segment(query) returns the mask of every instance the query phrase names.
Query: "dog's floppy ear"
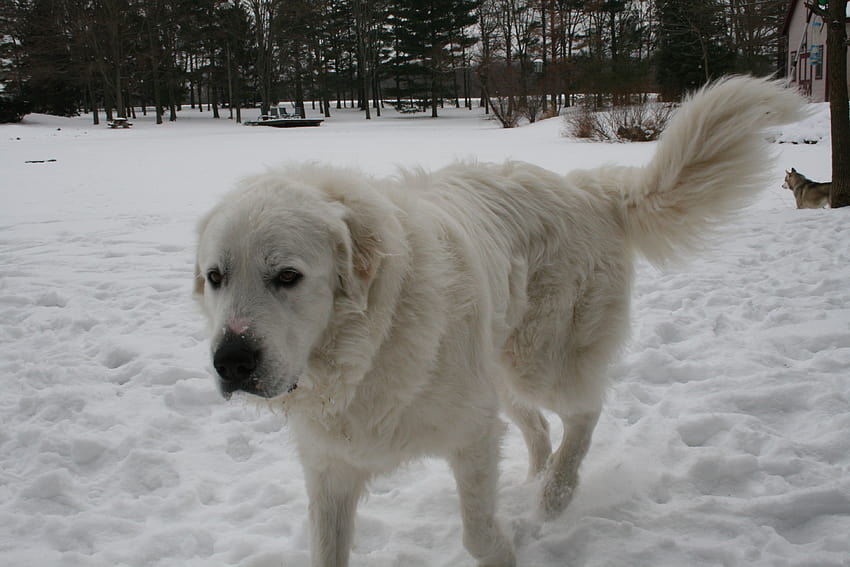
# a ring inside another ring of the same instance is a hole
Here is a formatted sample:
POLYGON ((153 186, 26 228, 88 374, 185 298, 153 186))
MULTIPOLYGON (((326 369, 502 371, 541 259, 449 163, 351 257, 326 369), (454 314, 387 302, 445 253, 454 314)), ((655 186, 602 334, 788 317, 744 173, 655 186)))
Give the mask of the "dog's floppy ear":
POLYGON ((793 167, 792 166, 790 173, 795 174, 793 173, 797 173, 795 168, 793 167))
POLYGON ((194 271, 194 282, 193 293, 196 297, 200 297, 204 295, 205 285, 205 278, 200 272, 200 268, 196 261, 194 271))
MULTIPOLYGON (((201 273, 200 268, 196 260, 194 268, 194 277, 193 294, 198 300, 204 295, 206 278, 204 274, 201 273)), ((198 223, 196 228, 197 240, 197 248, 199 248, 203 234, 212 216, 213 212, 210 212, 202 217, 198 223)))
POLYGON ((367 307, 369 289, 380 264, 382 255, 382 239, 375 230, 368 218, 363 218, 345 204, 337 203, 337 213, 340 222, 337 227, 338 253, 338 273, 342 291, 348 297, 363 311, 367 307))

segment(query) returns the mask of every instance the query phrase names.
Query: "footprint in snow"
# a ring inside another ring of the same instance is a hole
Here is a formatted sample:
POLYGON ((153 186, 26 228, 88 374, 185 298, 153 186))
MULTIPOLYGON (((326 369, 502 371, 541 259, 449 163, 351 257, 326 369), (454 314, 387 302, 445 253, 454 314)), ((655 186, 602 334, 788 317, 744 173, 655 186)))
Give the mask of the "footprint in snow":
POLYGON ((124 366, 134 360, 139 354, 123 347, 114 347, 106 352, 101 362, 106 367, 113 370, 124 366))

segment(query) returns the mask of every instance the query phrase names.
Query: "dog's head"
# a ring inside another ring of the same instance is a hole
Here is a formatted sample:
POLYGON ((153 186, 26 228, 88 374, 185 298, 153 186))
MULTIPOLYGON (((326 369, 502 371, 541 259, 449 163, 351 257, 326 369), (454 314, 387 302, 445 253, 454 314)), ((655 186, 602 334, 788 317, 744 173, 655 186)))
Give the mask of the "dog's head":
POLYGON ((200 223, 195 276, 195 295, 208 319, 212 358, 221 391, 228 398, 233 391, 242 391, 266 398, 281 396, 296 388, 309 363, 311 354, 325 339, 333 318, 340 310, 365 310, 377 263, 374 242, 369 230, 358 223, 350 207, 317 185, 287 176, 284 172, 270 172, 243 181, 240 187, 223 199, 200 223))
POLYGON ((784 189, 793 190, 797 180, 797 178, 801 175, 792 167, 790 171, 786 170, 784 182, 782 186, 784 189))

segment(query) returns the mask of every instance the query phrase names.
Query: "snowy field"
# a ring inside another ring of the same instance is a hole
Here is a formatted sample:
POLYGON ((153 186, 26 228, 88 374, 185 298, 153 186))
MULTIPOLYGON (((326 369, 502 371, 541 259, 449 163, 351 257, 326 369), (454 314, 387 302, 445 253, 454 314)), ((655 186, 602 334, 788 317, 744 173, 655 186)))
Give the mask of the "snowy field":
MULTIPOLYGON (((0 379, 5 390, 0 400, 0 566, 91 567, 301 566, 308 564, 307 504, 300 467, 283 418, 240 399, 225 403, 213 385, 200 315, 190 297, 195 221, 241 176, 289 160, 315 160, 358 166, 377 175, 391 174, 397 165, 436 168, 457 159, 526 160, 560 172, 609 163, 644 164, 655 145, 582 143, 561 137, 559 119, 505 131, 476 111, 446 110, 439 120, 393 112, 367 123, 354 110, 340 111, 318 129, 249 128, 187 108, 176 123, 156 126, 150 114, 125 131, 92 126, 90 118, 27 117, 21 125, 0 125, 0 379)), ((688 264, 663 273, 641 263, 634 293, 632 342, 621 363, 612 369, 612 389, 582 471, 582 483, 571 508, 557 521, 542 522, 535 510, 537 485, 526 481, 526 452, 518 431, 512 425, 504 441, 499 511, 514 538, 521 566, 850 566, 850 210, 796 210, 791 192, 781 189, 784 168, 793 167, 818 181, 830 177, 827 107, 819 104, 814 118, 784 130, 780 140, 822 139, 819 144, 777 144, 778 161, 769 188, 702 255, 688 264)), ((427 459, 376 481, 359 511, 352 566, 474 566, 462 546, 457 497, 447 465, 427 459)), ((559 421, 552 419, 554 438, 560 439, 559 421)))

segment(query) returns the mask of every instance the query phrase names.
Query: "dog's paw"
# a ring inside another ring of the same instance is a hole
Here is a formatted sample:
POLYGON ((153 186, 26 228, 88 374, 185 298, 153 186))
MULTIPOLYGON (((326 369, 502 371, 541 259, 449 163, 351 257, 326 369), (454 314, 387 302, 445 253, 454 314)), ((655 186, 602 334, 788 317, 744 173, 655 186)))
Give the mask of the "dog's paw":
POLYGON ((509 549, 502 557, 496 558, 492 558, 479 562, 479 567, 515 567, 516 561, 513 551, 509 549))
POLYGON ((555 519, 562 514, 572 500, 578 481, 578 475, 566 473, 548 467, 544 474, 540 499, 540 510, 544 519, 549 520, 555 519))
POLYGON ((466 533, 464 537, 464 544, 467 549, 479 562, 479 567, 514 567, 516 562, 512 544, 497 524, 490 524, 486 530, 476 534, 466 533))

